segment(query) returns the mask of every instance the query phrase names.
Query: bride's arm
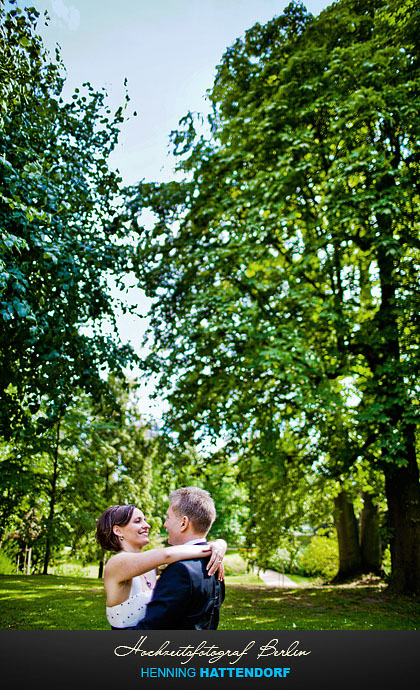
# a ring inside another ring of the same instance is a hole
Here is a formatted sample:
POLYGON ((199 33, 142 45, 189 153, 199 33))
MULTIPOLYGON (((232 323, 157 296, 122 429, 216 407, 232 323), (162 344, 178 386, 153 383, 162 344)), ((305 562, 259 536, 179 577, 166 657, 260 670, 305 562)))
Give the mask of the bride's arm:
POLYGON ((209 561, 207 565, 207 569, 210 575, 214 574, 219 569, 219 574, 218 576, 220 580, 224 580, 224 572, 223 559, 226 553, 227 548, 227 544, 225 540, 221 539, 217 539, 208 543, 211 548, 211 555, 209 561))
POLYGON ((137 576, 153 570, 158 566, 172 563, 180 560, 197 558, 209 555, 211 551, 210 545, 178 545, 157 549, 152 549, 145 552, 138 553, 120 552, 114 556, 107 562, 104 575, 106 579, 110 578, 117 582, 123 582, 137 576))

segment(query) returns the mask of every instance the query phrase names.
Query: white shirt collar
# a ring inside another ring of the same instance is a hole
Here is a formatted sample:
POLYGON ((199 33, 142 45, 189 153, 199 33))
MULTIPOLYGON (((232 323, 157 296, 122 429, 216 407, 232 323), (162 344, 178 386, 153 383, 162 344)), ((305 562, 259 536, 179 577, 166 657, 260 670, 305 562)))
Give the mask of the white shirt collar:
POLYGON ((187 545, 199 544, 203 544, 207 543, 206 537, 202 537, 200 538, 196 538, 188 541, 183 544, 184 546, 187 545))

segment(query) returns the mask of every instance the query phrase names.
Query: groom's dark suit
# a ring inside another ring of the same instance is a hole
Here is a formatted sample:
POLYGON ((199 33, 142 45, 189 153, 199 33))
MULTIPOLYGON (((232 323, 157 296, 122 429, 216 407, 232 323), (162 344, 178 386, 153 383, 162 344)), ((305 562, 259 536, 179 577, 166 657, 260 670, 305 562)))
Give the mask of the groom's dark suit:
POLYGON ((169 565, 164 569, 157 582, 153 597, 147 608, 146 616, 137 624, 136 629, 161 629, 165 630, 176 629, 217 629, 219 617, 220 608, 225 596, 224 582, 220 582, 215 575, 209 576, 206 567, 210 557, 175 562, 169 565))

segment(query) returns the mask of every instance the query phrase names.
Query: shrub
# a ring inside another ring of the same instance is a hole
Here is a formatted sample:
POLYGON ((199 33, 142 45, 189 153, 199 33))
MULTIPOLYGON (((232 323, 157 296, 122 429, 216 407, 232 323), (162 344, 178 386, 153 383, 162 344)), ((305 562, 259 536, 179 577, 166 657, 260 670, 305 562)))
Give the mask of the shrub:
POLYGON ((15 566, 12 561, 4 552, 0 552, 0 574, 3 575, 13 574, 15 571, 15 566))
POLYGON ((299 561, 302 573, 307 576, 318 576, 328 580, 332 579, 337 572, 339 567, 338 544, 336 538, 330 538, 323 536, 314 536, 300 558, 299 561))
POLYGON ((226 555, 223 561, 225 571, 225 575, 230 576, 239 575, 243 575, 247 573, 247 564, 243 557, 240 554, 236 553, 234 554, 226 554, 226 555))
POLYGON ((387 546, 383 554, 381 567, 385 578, 389 578, 391 574, 391 557, 390 550, 389 546, 387 546))
POLYGON ((287 549, 279 548, 275 552, 271 553, 267 561, 267 568, 274 570, 278 572, 282 572, 284 568, 286 572, 294 568, 289 568, 289 564, 292 559, 287 549))
POLYGON ((304 575, 301 566, 301 557, 310 541, 312 535, 301 535, 292 548, 279 548, 270 554, 266 566, 268 568, 280 572, 284 571, 290 573, 298 573, 304 575))
POLYGON ((57 576, 79 577, 85 577, 86 575, 85 571, 84 571, 83 567, 73 566, 64 564, 64 565, 55 566, 49 569, 50 574, 57 576))
POLYGON ((50 574, 58 576, 77 577, 97 577, 98 566, 95 564, 88 564, 84 565, 77 561, 68 561, 55 564, 49 570, 50 574))

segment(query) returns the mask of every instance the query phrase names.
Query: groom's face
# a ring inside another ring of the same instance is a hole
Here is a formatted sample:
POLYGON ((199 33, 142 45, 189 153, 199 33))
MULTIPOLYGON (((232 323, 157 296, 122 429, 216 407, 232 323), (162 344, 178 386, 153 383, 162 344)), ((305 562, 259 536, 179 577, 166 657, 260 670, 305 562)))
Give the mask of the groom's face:
POLYGON ((164 523, 164 527, 167 531, 168 535, 168 540, 169 544, 173 545, 182 544, 183 534, 180 528, 183 521, 183 518, 176 515, 171 504, 170 504, 166 514, 166 519, 164 523))

